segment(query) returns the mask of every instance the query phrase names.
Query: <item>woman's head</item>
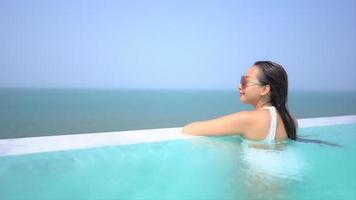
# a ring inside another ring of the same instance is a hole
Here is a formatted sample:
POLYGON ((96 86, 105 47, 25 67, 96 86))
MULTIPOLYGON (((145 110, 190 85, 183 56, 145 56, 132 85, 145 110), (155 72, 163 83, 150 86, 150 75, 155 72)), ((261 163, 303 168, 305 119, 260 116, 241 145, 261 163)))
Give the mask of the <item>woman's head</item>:
POLYGON ((242 102, 251 104, 256 106, 258 104, 263 105, 267 105, 269 104, 275 107, 278 111, 282 119, 286 129, 289 138, 296 139, 296 124, 294 120, 291 116, 287 108, 288 88, 288 77, 286 72, 282 66, 276 63, 269 61, 258 61, 250 68, 245 76, 241 78, 240 91, 240 99, 242 102))
POLYGON ((241 102, 253 105, 256 107, 258 105, 265 105, 269 103, 270 101, 269 97, 270 91, 270 86, 265 83, 260 81, 261 74, 261 70, 256 66, 254 65, 247 71, 246 75, 241 77, 239 91, 240 89, 240 98, 241 102))
POLYGON ((285 105, 287 101, 288 91, 288 77, 286 72, 282 66, 276 63, 269 61, 258 61, 253 65, 259 69, 259 81, 269 86, 270 87, 269 98, 271 105, 278 107, 281 105, 285 105))

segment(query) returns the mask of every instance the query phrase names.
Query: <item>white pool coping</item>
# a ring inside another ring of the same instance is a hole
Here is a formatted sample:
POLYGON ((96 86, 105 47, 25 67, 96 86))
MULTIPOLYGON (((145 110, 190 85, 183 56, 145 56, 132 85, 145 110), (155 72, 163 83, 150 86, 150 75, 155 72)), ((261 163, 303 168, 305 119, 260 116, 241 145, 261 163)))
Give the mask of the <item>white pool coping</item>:
MULTIPOLYGON (((110 146, 124 145, 155 142, 190 139, 198 138, 204 136, 194 136, 182 134, 182 127, 176 127, 174 128, 148 129, 144 130, 123 131, 111 132, 88 133, 80 134, 48 136, 20 138, 6 139, 0 139, 0 157, 4 156, 28 154, 46 152, 80 149, 97 147, 110 146)), ((349 115, 347 116, 325 117, 316 118, 298 119, 299 128, 346 124, 351 124, 356 123, 356 115, 349 115)))

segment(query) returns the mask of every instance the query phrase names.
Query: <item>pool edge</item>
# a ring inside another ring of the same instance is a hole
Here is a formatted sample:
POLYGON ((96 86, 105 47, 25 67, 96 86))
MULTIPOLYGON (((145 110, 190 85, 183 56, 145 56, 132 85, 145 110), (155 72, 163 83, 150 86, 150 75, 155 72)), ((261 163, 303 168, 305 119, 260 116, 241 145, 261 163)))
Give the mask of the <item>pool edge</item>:
MULTIPOLYGON (((124 145, 155 142, 177 140, 192 139, 204 136, 194 136, 182 134, 181 131, 182 127, 174 127, 172 128, 167 128, 151 129, 127 131, 107 132, 89 133, 64 135, 33 137, 5 139, 0 139, 0 157, 13 155, 17 155, 37 153, 89 148, 97 147, 110 146, 124 145)), ((325 117, 298 119, 299 128, 301 128, 348 124, 356 123, 356 115, 348 115, 344 116, 325 117)))

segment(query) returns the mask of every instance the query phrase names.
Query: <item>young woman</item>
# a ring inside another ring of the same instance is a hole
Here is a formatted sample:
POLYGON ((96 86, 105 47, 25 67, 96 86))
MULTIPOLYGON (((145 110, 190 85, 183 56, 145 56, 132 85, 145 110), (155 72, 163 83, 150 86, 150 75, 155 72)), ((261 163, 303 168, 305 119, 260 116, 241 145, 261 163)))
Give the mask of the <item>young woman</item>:
POLYGON ((269 142, 281 141, 289 138, 293 140, 297 139, 296 129, 297 127, 297 121, 291 115, 286 107, 288 92, 288 79, 287 74, 281 65, 270 61, 258 61, 248 70, 246 75, 241 77, 239 89, 241 102, 253 105, 256 109, 252 111, 243 111, 224 116, 219 118, 206 121, 200 121, 191 123, 183 127, 183 134, 212 136, 215 135, 231 135, 240 134, 245 138, 251 140, 265 140, 269 142))

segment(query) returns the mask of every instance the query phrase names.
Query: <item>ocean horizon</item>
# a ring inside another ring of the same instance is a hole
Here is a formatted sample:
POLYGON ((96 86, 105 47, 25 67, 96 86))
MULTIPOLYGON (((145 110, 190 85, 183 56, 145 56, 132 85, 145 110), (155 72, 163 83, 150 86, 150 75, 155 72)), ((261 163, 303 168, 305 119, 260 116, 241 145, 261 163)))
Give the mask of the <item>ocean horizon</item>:
MULTIPOLYGON (((251 105, 242 104, 239 100, 239 95, 237 91, 225 89, 118 89, 62 88, 0 88, 0 139, 11 138, 57 135, 115 131, 135 130, 161 128, 180 127, 193 121, 207 120, 243 110, 254 110, 251 105)), ((289 90, 288 107, 293 116, 298 119, 307 118, 352 115, 356 115, 356 91, 313 91, 289 90)))

